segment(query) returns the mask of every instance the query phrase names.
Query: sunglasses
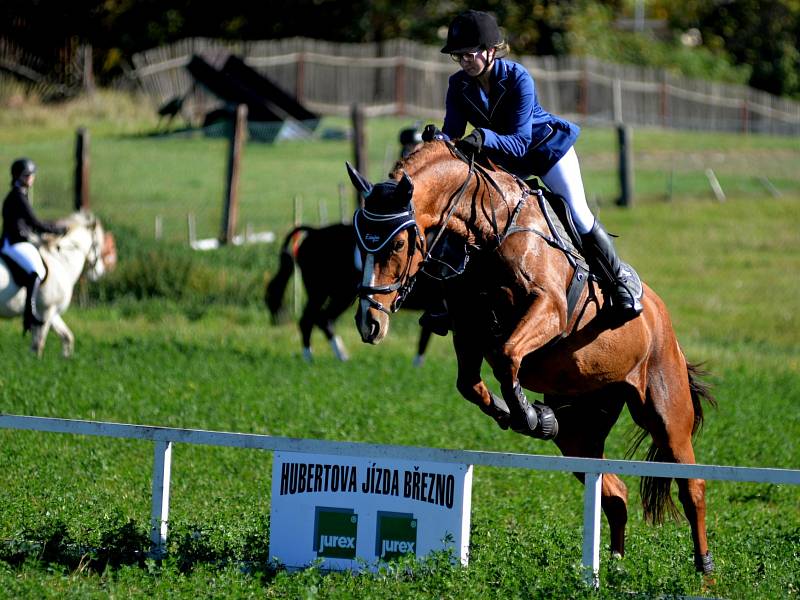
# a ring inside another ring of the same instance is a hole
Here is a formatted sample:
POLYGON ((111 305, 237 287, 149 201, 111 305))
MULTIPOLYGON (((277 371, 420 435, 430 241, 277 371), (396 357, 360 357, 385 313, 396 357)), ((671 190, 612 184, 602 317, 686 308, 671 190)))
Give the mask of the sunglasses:
POLYGON ((475 60, 478 54, 482 54, 483 50, 479 50, 474 52, 452 53, 451 52, 450 56, 453 61, 458 63, 465 59, 471 62, 475 60))

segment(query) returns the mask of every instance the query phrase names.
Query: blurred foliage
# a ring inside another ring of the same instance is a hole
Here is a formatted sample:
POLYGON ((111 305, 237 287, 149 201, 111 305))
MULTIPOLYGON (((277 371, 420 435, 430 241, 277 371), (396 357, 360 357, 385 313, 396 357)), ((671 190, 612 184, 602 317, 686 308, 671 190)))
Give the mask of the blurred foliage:
POLYGON ((356 0, 346 3, 335 0, 277 0, 269 4, 270 18, 257 18, 251 2, 236 0, 208 5, 198 0, 106 0, 77 0, 67 3, 56 0, 10 0, 0 5, 0 38, 7 38, 44 62, 58 60, 65 50, 87 42, 94 47, 94 69, 100 84, 109 82, 129 68, 132 54, 188 37, 261 40, 299 36, 343 42, 377 42, 394 38, 408 38, 435 45, 441 44, 451 17, 468 7, 493 12, 505 31, 516 54, 560 55, 578 52, 612 60, 672 68, 685 75, 746 82, 755 87, 780 95, 800 97, 800 54, 796 42, 800 34, 800 4, 795 0, 739 0, 720 2, 697 0, 488 0, 421 3, 408 0, 356 0), (643 7, 642 17, 650 24, 642 31, 626 31, 622 23, 637 14, 636 7, 643 7))
POLYGON ((800 37, 800 3, 795 0, 738 0, 726 2, 709 2, 702 0, 657 1, 662 6, 672 27, 681 30, 697 28, 701 36, 702 46, 718 53, 727 53, 735 64, 749 65, 752 71, 748 81, 749 85, 777 95, 800 97, 800 51, 797 44, 800 37))
POLYGON ((679 35, 670 35, 665 39, 660 39, 650 32, 614 31, 615 14, 609 7, 589 3, 584 9, 571 15, 568 22, 567 42, 572 54, 587 55, 612 62, 660 68, 676 74, 694 78, 709 79, 747 85, 753 71, 749 65, 736 65, 724 49, 715 52, 705 47, 690 47, 682 43, 679 35))
POLYGON ((106 303, 128 299, 132 300, 159 299, 180 303, 191 318, 202 316, 210 305, 217 304, 240 306, 260 305, 263 288, 263 275, 259 267, 266 262, 260 256, 257 262, 252 254, 261 250, 257 248, 224 247, 212 253, 199 253, 184 245, 172 244, 165 251, 165 244, 156 240, 143 238, 127 226, 111 224, 115 232, 120 256, 124 256, 115 270, 89 289, 90 298, 94 301, 106 303))

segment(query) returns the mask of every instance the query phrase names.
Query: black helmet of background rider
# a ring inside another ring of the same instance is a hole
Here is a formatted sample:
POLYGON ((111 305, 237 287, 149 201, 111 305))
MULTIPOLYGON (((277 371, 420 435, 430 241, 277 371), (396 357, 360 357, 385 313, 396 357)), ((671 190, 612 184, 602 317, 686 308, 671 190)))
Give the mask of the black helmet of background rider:
POLYGON ((16 160, 12 164, 11 169, 12 185, 19 179, 36 173, 36 166, 34 162, 27 158, 21 158, 16 160))
POLYGON ((503 41, 497 22, 493 16, 483 11, 468 10, 455 17, 449 26, 446 45, 441 49, 442 54, 457 54, 475 52, 481 49, 486 49, 494 47, 503 41))

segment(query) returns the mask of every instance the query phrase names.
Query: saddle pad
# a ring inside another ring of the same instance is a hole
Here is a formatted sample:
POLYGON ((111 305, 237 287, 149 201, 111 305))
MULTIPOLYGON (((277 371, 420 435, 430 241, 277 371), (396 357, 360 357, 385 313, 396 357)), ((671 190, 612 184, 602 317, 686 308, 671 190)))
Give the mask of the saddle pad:
POLYGON ((540 207, 545 216, 549 228, 552 236, 557 241, 564 247, 568 258, 573 266, 578 265, 589 271, 589 267, 580 250, 577 234, 570 220, 568 221, 569 229, 564 223, 564 219, 568 219, 568 210, 563 199, 559 197, 555 197, 544 190, 541 190, 544 200, 539 201, 540 207), (555 202, 561 203, 561 210, 557 211, 552 204, 555 202))

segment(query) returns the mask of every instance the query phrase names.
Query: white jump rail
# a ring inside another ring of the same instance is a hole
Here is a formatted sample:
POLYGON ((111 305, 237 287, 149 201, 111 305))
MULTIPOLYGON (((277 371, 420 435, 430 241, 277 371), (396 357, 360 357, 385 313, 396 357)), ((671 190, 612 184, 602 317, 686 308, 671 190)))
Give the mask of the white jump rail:
POLYGON ((679 478, 695 478, 739 482, 800 485, 800 469, 764 468, 597 459, 467 450, 459 450, 294 438, 265 435, 163 427, 55 418, 0 414, 0 428, 155 441, 151 525, 151 553, 159 555, 166 551, 172 444, 181 443, 278 451, 439 462, 545 471, 580 472, 585 474, 583 545, 582 563, 588 584, 599 587, 600 503, 602 474, 611 473, 619 475, 679 478))

